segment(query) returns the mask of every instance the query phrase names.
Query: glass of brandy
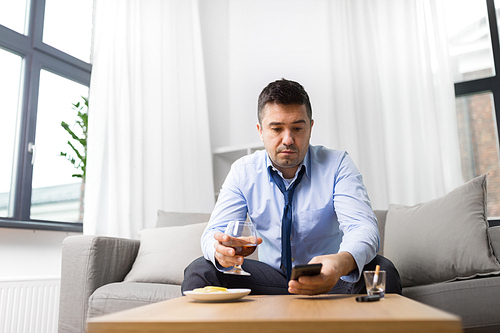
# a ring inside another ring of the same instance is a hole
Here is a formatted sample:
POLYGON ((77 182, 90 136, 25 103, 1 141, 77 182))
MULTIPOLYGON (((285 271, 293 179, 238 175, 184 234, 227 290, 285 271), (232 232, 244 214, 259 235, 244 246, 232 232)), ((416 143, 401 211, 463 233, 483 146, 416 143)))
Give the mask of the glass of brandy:
MULTIPOLYGON (((253 253, 257 246, 257 235, 255 225, 250 221, 230 221, 226 228, 225 233, 230 236, 229 241, 221 243, 225 246, 232 247, 235 251, 235 256, 240 256, 245 257, 253 253)), ((242 269, 240 265, 236 265, 230 269, 224 271, 224 273, 229 274, 243 275, 247 276, 251 274, 242 269)))

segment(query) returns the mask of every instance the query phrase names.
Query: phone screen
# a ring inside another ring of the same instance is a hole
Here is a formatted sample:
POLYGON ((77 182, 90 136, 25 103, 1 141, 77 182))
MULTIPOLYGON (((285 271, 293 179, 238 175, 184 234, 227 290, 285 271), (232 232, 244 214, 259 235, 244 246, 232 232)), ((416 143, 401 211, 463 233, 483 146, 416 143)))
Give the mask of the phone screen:
POLYGON ((315 275, 320 274, 322 266, 321 262, 320 264, 299 265, 294 266, 292 269, 291 278, 289 279, 293 280, 297 280, 300 276, 311 276, 315 275))

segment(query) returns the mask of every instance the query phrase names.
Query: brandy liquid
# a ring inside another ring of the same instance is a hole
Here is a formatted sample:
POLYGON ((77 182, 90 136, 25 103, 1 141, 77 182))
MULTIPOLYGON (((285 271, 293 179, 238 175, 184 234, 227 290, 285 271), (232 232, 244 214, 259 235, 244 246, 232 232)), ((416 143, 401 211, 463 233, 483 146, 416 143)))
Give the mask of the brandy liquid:
POLYGON ((233 246, 228 246, 231 247, 235 250, 235 255, 237 256, 241 256, 245 257, 252 254, 255 250, 257 246, 255 245, 245 245, 239 246, 241 245, 233 246))

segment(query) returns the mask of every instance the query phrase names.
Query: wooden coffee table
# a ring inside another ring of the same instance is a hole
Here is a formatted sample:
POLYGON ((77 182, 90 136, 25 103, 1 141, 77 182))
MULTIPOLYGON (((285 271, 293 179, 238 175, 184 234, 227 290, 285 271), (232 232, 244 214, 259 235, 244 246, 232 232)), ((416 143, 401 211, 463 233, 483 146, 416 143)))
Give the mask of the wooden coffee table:
POLYGON ((186 297, 182 297, 90 319, 87 324, 87 333, 114 332, 180 332, 184 333, 239 332, 270 333, 284 332, 288 333, 321 332, 429 332, 462 332, 461 321, 459 317, 395 294, 388 294, 385 299, 376 302, 362 303, 355 301, 355 295, 323 295, 310 297, 294 295, 282 296, 247 296, 237 301, 222 303, 203 303, 194 301, 186 297))

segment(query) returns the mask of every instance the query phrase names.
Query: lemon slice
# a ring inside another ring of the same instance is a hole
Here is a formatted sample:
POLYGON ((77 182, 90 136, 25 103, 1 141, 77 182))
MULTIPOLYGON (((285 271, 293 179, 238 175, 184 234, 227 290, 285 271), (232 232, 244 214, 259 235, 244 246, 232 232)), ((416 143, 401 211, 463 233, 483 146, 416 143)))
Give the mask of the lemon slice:
POLYGON ((221 287, 211 286, 207 286, 203 288, 197 288, 192 291, 197 292, 206 293, 219 292, 227 292, 227 288, 221 287))

